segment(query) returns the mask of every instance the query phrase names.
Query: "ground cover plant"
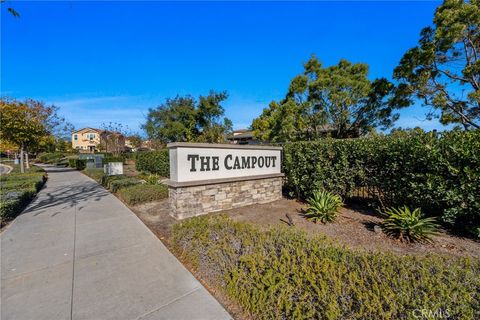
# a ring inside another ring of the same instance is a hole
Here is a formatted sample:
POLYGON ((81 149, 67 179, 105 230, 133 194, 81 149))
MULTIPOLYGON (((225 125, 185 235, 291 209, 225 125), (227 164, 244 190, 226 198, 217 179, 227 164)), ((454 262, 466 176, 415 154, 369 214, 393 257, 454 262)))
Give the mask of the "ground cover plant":
POLYGON ((480 261, 468 258, 455 258, 432 255, 422 257, 412 256, 400 256, 387 253, 372 253, 352 250, 336 245, 321 236, 309 236, 294 228, 281 227, 260 229, 243 222, 235 222, 221 215, 192 218, 174 225, 172 243, 177 253, 188 262, 203 279, 227 295, 255 319, 413 319, 418 310, 429 310, 446 313, 453 319, 476 319, 480 313, 478 289, 480 285, 480 261))
POLYGON ((379 205, 386 207, 397 207, 406 205, 412 208, 420 208, 426 215, 439 217, 441 222, 456 229, 472 231, 480 226, 480 152, 480 130, 467 132, 455 131, 439 133, 433 132, 426 133, 420 130, 394 132, 388 136, 374 136, 366 138, 337 140, 328 139, 312 142, 301 142, 287 143, 284 147, 284 156, 283 169, 286 175, 286 189, 292 194, 301 199, 306 199, 311 196, 314 190, 323 189, 335 193, 348 200, 359 187, 370 190, 369 197, 379 205))
POLYGON ((63 152, 43 152, 45 153, 41 153, 36 157, 43 163, 55 163, 66 156, 65 155, 63 152))
POLYGON ((156 185, 142 184, 138 184, 136 185, 130 186, 122 188, 118 191, 118 196, 129 205, 133 205, 164 199, 168 197, 168 186, 161 184, 156 185))
POLYGON ((14 218, 27 206, 37 193, 43 186, 47 178, 45 171, 39 167, 33 166, 28 169, 27 168, 25 173, 21 174, 19 165, 12 165, 13 169, 9 174, 1 175, 0 180, 0 225, 14 218))
POLYGON ((117 196, 129 205, 135 205, 148 202, 164 199, 168 197, 168 187, 158 182, 158 176, 153 174, 148 182, 137 178, 123 175, 105 176, 102 169, 90 169, 88 168, 82 171, 84 173, 101 184, 112 192, 117 194, 117 196))
POLYGON ((104 175, 102 178, 101 183, 104 187, 115 193, 116 192, 122 188, 127 187, 133 185, 142 183, 142 181, 141 180, 123 175, 116 175, 110 176, 104 175))
POLYGON ((101 183, 102 179, 104 175, 104 170, 100 168, 87 168, 82 171, 82 172, 89 177, 98 182, 101 183))
POLYGON ((136 157, 136 168, 138 171, 149 172, 147 173, 157 174, 164 177, 169 177, 169 153, 167 149, 162 150, 144 152, 140 152, 136 157))
POLYGON ((384 214, 386 218, 381 225, 382 228, 386 234, 401 239, 399 240, 410 242, 431 242, 431 237, 438 231, 438 225, 435 218, 429 217, 424 217, 420 209, 410 210, 407 206, 400 208, 390 208, 386 210, 384 214))
POLYGON ((316 223, 319 221, 323 223, 332 222, 335 220, 339 209, 340 209, 343 204, 341 199, 339 196, 324 190, 318 190, 313 193, 313 196, 307 199, 308 207, 305 214, 306 218, 316 223))

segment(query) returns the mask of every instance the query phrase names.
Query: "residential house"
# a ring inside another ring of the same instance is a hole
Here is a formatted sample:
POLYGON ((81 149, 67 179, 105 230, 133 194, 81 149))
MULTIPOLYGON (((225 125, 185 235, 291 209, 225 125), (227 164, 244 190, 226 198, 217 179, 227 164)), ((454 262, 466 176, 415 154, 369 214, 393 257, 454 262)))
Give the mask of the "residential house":
POLYGON ((125 146, 125 137, 121 133, 98 129, 92 128, 83 128, 72 133, 72 148, 78 150, 83 153, 92 153, 96 151, 116 152, 120 152, 124 150, 125 146))
POLYGON ((227 137, 227 141, 228 139, 231 144, 238 144, 242 145, 251 144, 257 144, 260 142, 254 138, 253 131, 246 129, 242 129, 240 130, 234 130, 231 135, 227 137))

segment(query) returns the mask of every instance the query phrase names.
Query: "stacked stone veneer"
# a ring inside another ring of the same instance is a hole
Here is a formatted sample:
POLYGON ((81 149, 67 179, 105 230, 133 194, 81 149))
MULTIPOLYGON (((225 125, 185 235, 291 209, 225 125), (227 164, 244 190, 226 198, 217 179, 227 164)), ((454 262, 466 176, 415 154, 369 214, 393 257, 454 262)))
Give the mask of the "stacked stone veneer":
POLYGON ((171 215, 178 219, 181 219, 218 211, 231 209, 248 205, 266 203, 280 199, 282 196, 282 177, 274 177, 251 180, 227 182, 197 186, 169 187, 169 198, 171 211, 171 215))

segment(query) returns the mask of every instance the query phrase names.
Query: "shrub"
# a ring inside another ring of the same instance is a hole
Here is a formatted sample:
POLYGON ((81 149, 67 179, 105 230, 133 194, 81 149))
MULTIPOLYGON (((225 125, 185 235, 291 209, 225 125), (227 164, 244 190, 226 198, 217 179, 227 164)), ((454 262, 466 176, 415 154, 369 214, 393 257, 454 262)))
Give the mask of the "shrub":
POLYGON ((45 163, 54 163, 56 162, 65 156, 65 154, 61 152, 55 152, 51 153, 40 153, 37 158, 42 162, 45 163))
POLYGON ((121 179, 117 179, 110 182, 109 187, 110 190, 115 193, 116 192, 123 188, 141 183, 141 181, 135 178, 129 177, 124 177, 121 179))
POLYGON ((321 223, 333 222, 336 218, 338 211, 343 204, 341 198, 337 195, 331 193, 324 190, 314 192, 312 197, 307 200, 308 206, 307 211, 305 215, 307 219, 311 220, 316 223, 318 221, 323 222, 321 223))
POLYGON ((223 216, 214 215, 187 219, 173 226, 173 247, 186 260, 191 262, 196 271, 211 286, 227 295, 255 319, 413 319, 415 310, 447 310, 451 319, 476 319, 480 309, 478 290, 480 284, 480 261, 467 258, 450 258, 434 255, 422 257, 414 256, 398 256, 387 253, 374 253, 350 250, 334 244, 320 236, 312 237, 294 228, 279 227, 263 230, 242 222, 235 222, 223 216))
POLYGON ((350 198, 356 189, 364 187, 371 191, 369 196, 377 201, 381 201, 387 207, 407 206, 417 208, 428 214, 440 217, 443 222, 459 229, 463 228, 473 230, 480 225, 480 151, 480 130, 468 132, 456 131, 440 133, 408 132, 400 132, 386 136, 377 136, 366 138, 338 140, 328 139, 312 142, 303 142, 287 143, 284 148, 283 168, 286 176, 286 188, 303 200, 312 195, 314 190, 323 189, 339 195, 345 199, 350 198))
POLYGON ((84 170, 86 166, 87 161, 86 159, 70 158, 68 161, 69 167, 76 168, 74 169, 80 170, 84 170))
POLYGON ((15 218, 29 203, 44 184, 47 178, 46 174, 42 168, 33 166, 26 171, 26 173, 19 173, 19 165, 14 165, 11 173, 0 176, 0 226, 6 221, 15 218))
POLYGON ((412 211, 406 206, 402 208, 390 208, 386 210, 384 214, 387 218, 382 222, 381 227, 387 235, 398 238, 403 241, 412 242, 420 242, 424 241, 429 242, 431 241, 431 236, 435 234, 438 228, 436 221, 436 219, 423 216, 420 207, 412 211))
POLYGON ((103 159, 103 164, 114 162, 119 162, 124 163, 125 160, 124 157, 119 156, 117 157, 112 156, 108 156, 104 158, 103 159))
POLYGON ((133 205, 164 199, 168 197, 168 187, 162 184, 158 185, 136 184, 138 185, 131 186, 124 188, 120 189, 118 193, 119 197, 128 204, 133 205))
POLYGON ((86 167, 87 160, 85 159, 76 159, 75 166, 76 169, 79 170, 84 170, 86 167))
POLYGON ((69 160, 68 158, 69 167, 74 168, 76 167, 76 163, 77 159, 75 158, 70 158, 69 160))
POLYGON ((147 184, 152 185, 156 185, 162 183, 160 182, 161 176, 156 174, 150 174, 146 176, 145 175, 144 180, 145 180, 147 184))
POLYGON ((169 177, 169 153, 167 149, 163 149, 165 150, 151 151, 138 153, 136 160, 136 169, 139 171, 143 171, 155 174, 158 174, 163 177, 169 177))
POLYGON ((83 170, 83 173, 100 183, 102 182, 102 177, 104 176, 104 172, 103 169, 95 168, 87 168, 83 170))

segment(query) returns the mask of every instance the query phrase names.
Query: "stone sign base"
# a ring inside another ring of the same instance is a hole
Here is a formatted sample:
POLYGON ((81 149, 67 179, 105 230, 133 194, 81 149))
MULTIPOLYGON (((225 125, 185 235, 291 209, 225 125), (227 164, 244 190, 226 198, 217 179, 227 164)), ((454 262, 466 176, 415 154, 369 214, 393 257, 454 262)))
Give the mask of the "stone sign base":
POLYGON ((271 175, 248 177, 248 180, 237 178, 218 180, 181 183, 168 182, 169 190, 170 214, 177 219, 182 219, 209 213, 255 204, 268 203, 282 198, 282 180, 283 174, 273 174, 271 175))

